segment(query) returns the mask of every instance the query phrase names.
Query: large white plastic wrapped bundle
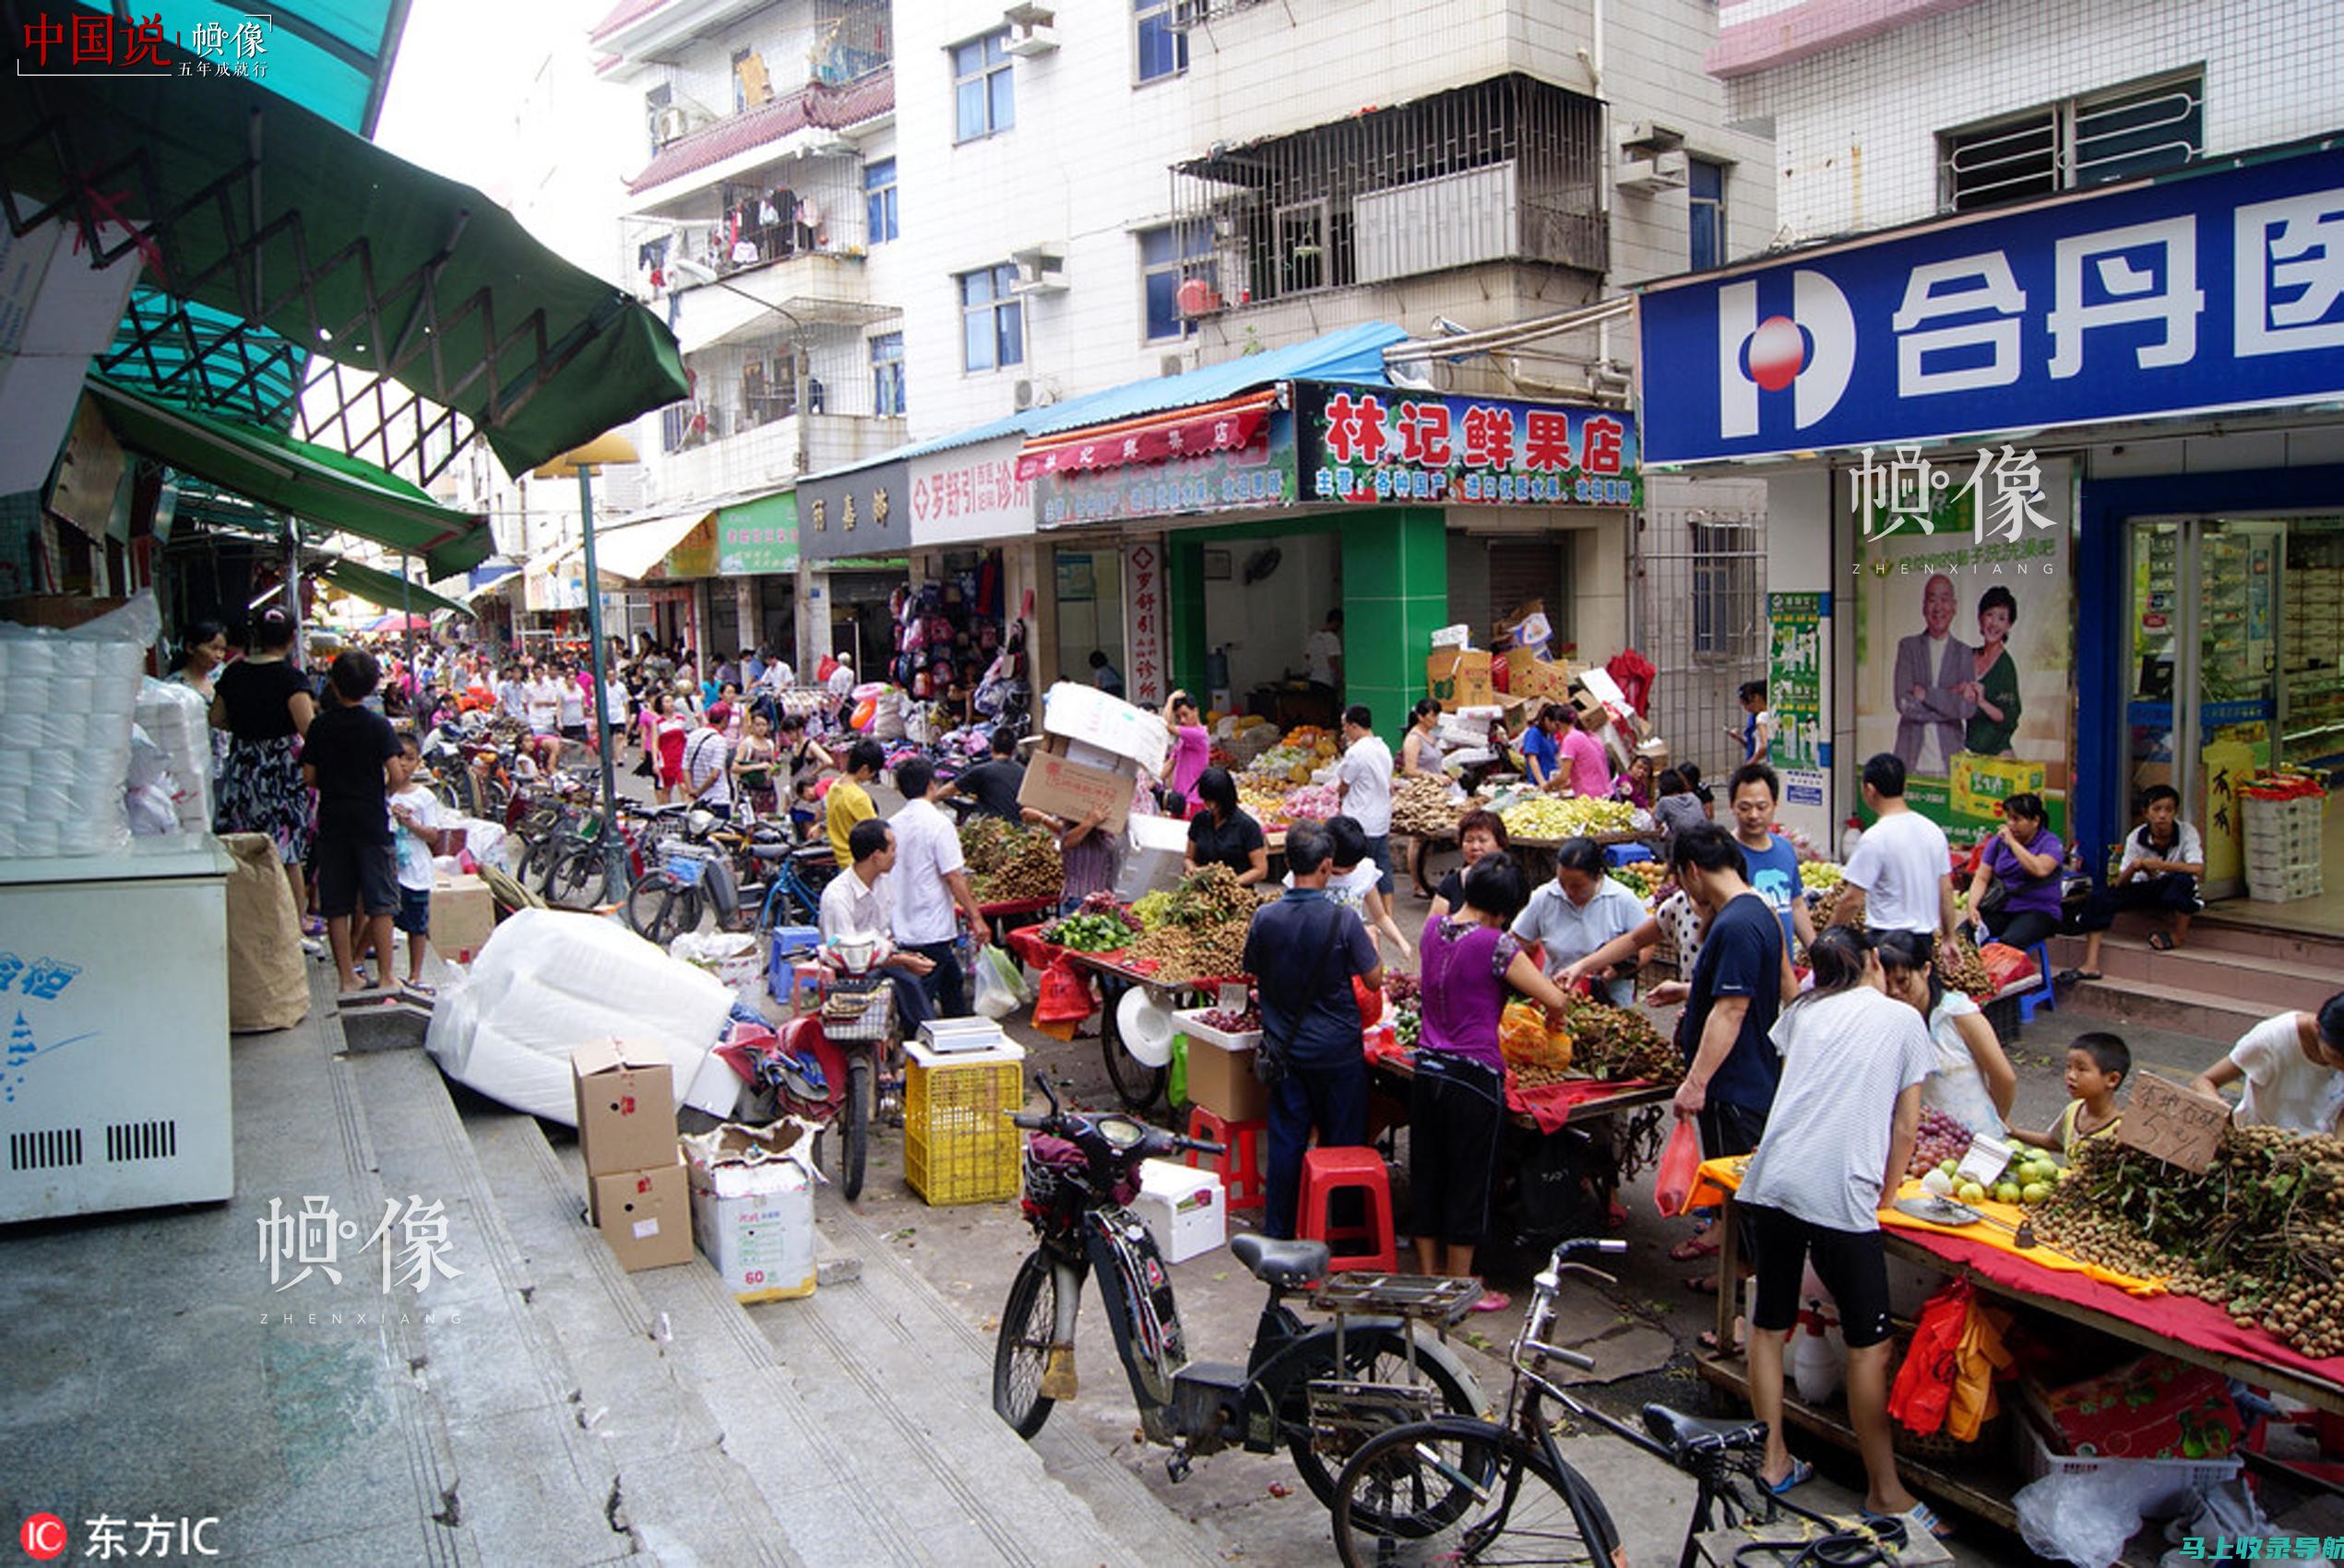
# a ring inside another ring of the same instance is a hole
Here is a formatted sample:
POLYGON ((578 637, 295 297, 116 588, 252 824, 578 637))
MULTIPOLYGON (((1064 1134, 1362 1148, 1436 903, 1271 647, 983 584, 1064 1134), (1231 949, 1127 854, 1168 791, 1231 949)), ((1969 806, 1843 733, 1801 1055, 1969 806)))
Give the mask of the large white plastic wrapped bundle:
POLYGON ((677 1100, 720 1115, 730 1113, 742 1081, 712 1053, 731 1013, 734 994, 712 974, 681 961, 612 921, 564 911, 521 910, 502 921, 474 960, 468 978, 441 990, 426 1039, 426 1049, 450 1077, 518 1110, 565 1124, 576 1122, 569 1053, 586 1041, 616 1038, 651 1045, 670 1057, 677 1100))
POLYGON ((152 593, 142 593, 123 607, 77 628, 63 631, 0 623, 0 857, 31 858, 120 851, 131 837, 124 811, 124 795, 145 654, 160 632, 160 613, 152 593))
POLYGON ((212 752, 208 704, 198 693, 185 684, 143 679, 136 712, 137 726, 168 755, 171 776, 177 787, 173 803, 176 816, 183 831, 196 832, 208 829, 212 820, 212 752))

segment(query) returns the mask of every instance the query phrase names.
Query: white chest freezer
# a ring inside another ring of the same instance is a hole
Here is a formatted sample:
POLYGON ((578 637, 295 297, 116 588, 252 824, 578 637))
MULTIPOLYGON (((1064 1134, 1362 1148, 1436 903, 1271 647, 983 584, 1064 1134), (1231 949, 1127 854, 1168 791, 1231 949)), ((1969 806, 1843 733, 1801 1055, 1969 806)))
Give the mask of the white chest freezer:
POLYGON ((0 1218, 8 1221, 229 1198, 233 1188, 227 996, 226 883, 232 862, 209 834, 138 839, 123 854, 0 861, 0 1218))

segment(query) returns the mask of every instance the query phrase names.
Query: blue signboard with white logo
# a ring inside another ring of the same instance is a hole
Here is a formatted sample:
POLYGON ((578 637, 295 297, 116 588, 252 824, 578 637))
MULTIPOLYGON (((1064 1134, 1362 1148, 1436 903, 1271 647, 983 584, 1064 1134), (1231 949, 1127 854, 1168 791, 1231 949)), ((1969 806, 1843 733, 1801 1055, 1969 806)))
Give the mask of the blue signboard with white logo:
POLYGON ((2323 151, 2057 200, 2004 215, 1981 213, 1911 232, 1654 287, 1639 299, 1645 461, 1657 464, 1941 439, 2100 421, 2288 403, 2344 393, 2344 150, 2323 151))

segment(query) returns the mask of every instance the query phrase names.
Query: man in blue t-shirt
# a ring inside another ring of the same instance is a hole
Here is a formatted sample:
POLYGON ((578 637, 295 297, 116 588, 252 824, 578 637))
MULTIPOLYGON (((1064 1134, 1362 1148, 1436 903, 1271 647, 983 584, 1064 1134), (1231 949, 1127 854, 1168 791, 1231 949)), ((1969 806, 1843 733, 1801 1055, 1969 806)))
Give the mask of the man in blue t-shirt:
POLYGON ((1735 842, 1743 852, 1750 885, 1779 917, 1786 943, 1795 937, 1802 949, 1813 941, 1815 932, 1799 867, 1800 857, 1795 846, 1771 831, 1779 799, 1779 780, 1773 770, 1764 763, 1753 762, 1741 766, 1730 779, 1730 800, 1735 825, 1735 842))
POLYGON ((1756 1147, 1781 1070, 1769 1035, 1781 1005, 1789 972, 1779 919, 1749 885, 1743 850, 1722 828, 1706 823, 1677 835, 1671 846, 1672 867, 1682 888, 1712 919, 1694 970, 1679 1027, 1678 1044, 1689 1065, 1673 1102, 1678 1115, 1698 1117, 1705 1158, 1750 1153, 1756 1147))
POLYGON ((1243 966, 1256 980, 1263 1027, 1261 1062, 1282 1075, 1270 1076, 1264 1235, 1285 1240, 1293 1237, 1301 1166, 1315 1127, 1321 1148, 1365 1145, 1368 1084, 1362 1042, 1362 1024, 1351 980, 1356 975, 1371 989, 1381 987, 1382 972, 1377 948, 1355 911, 1331 902, 1325 890, 1332 866, 1330 837, 1323 824, 1301 819, 1289 831, 1286 848, 1292 883, 1282 897, 1255 912, 1246 940, 1243 966))

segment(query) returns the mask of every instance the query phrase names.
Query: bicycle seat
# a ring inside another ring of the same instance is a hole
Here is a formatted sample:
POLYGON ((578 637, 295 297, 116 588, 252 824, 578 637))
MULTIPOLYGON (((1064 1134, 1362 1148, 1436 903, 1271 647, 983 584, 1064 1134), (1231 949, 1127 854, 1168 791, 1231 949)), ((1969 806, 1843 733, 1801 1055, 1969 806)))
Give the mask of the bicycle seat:
POLYGON ((1719 1420, 1689 1416, 1659 1403, 1644 1405, 1641 1412, 1646 1427, 1655 1439, 1669 1445, 1680 1457, 1703 1453, 1743 1451, 1763 1447, 1767 1428, 1764 1421, 1719 1420))
POLYGON ((780 861, 788 858, 791 852, 789 845, 778 843, 754 842, 748 846, 752 857, 757 861, 772 863, 780 861))
POLYGON ((789 851, 789 858, 804 865, 829 864, 834 862, 834 856, 831 847, 826 843, 810 843, 792 847, 789 851))
POLYGON ((1319 1241, 1275 1240, 1248 1232, 1231 1241, 1231 1252, 1257 1278, 1277 1289, 1292 1289, 1311 1285, 1326 1276, 1331 1253, 1327 1243, 1319 1241))

